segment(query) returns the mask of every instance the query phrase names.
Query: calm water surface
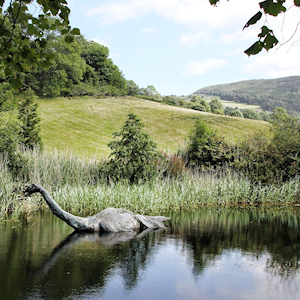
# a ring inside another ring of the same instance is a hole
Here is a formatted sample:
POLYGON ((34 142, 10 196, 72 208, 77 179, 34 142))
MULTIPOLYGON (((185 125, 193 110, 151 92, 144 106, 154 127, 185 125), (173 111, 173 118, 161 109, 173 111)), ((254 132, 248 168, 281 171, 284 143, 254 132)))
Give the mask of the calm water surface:
POLYGON ((61 221, 48 213, 37 214, 23 224, 7 222, 0 226, 0 299, 152 299, 300 299, 300 211, 286 211, 282 209, 270 210, 230 210, 202 209, 196 212, 173 214, 167 230, 138 234, 113 234, 100 236, 96 234, 74 234, 70 228, 61 221))

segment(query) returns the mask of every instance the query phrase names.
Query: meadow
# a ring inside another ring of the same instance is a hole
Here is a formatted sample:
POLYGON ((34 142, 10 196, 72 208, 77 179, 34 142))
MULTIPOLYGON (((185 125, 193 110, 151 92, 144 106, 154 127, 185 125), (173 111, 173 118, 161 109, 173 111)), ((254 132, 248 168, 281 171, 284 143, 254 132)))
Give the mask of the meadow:
POLYGON ((149 134, 151 139, 156 142, 159 150, 170 153, 176 153, 179 149, 184 147, 187 138, 197 118, 202 117, 210 127, 216 129, 219 134, 224 136, 228 142, 233 143, 239 142, 249 135, 259 131, 269 132, 269 124, 263 121, 259 121, 200 112, 195 110, 177 107, 132 97, 108 98, 62 98, 38 99, 42 127, 41 134, 46 151, 52 151, 56 149, 60 152, 70 152, 83 158, 91 158, 95 157, 99 158, 108 157, 110 150, 107 145, 113 139, 112 134, 120 130, 127 118, 128 113, 132 112, 138 116, 145 125, 144 131, 149 134))

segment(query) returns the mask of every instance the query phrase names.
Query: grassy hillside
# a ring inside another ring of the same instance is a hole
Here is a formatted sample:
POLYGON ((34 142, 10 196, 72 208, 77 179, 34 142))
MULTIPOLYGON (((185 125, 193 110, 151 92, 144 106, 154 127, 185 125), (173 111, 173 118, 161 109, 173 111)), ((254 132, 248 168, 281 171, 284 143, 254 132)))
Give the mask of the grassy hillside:
POLYGON ((187 137, 194 124, 195 120, 200 116, 204 118, 210 126, 217 129, 219 133, 223 135, 231 142, 241 141, 245 136, 260 130, 268 131, 269 125, 265 122, 204 113, 194 110, 171 106, 146 100, 128 97, 124 98, 106 98, 102 99, 84 98, 71 98, 39 99, 39 110, 42 121, 42 129, 41 133, 44 144, 46 150, 70 151, 74 154, 84 157, 108 157, 110 150, 107 146, 107 143, 113 140, 112 133, 120 130, 127 118, 128 113, 132 112, 139 116, 145 125, 145 130, 157 144, 159 149, 163 151, 176 152, 179 148, 184 146, 187 137))
POLYGON ((283 107, 289 111, 300 112, 300 76, 291 76, 282 78, 266 80, 249 80, 220 85, 216 85, 202 88, 194 92, 194 94, 200 94, 210 96, 218 96, 223 100, 227 100, 261 106, 262 109, 270 111, 279 106, 283 107))

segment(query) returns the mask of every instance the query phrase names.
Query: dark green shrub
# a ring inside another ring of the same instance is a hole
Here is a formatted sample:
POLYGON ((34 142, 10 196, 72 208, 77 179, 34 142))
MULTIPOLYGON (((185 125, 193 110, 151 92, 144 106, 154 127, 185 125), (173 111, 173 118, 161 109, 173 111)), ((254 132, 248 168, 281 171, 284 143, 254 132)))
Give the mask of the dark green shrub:
POLYGON ((224 112, 225 115, 229 115, 230 116, 232 111, 235 109, 231 107, 225 107, 224 112))
POLYGON ((211 108, 211 112, 215 114, 224 114, 224 108, 221 102, 217 99, 213 99, 209 104, 211 108))
POLYGON ((186 154, 187 162, 188 166, 195 168, 205 169, 210 168, 216 168, 224 166, 224 164, 234 161, 234 155, 232 147, 228 145, 225 141, 223 137, 217 135, 216 131, 209 128, 203 119, 198 119, 195 124, 195 126, 190 135, 189 138, 186 154))
POLYGON ((0 127, 0 152, 1 158, 5 161, 7 166, 13 177, 18 178, 22 177, 25 169, 26 169, 26 159, 22 156, 21 152, 17 151, 18 146, 19 138, 17 134, 17 129, 16 125, 11 123, 7 123, 4 127, 0 127))
POLYGON ((261 120, 262 119, 260 113, 257 112, 253 110, 249 109, 241 109, 241 111, 243 114, 244 118, 257 120, 261 120))
POLYGON ((120 132, 115 133, 114 137, 119 139, 108 144, 112 151, 110 157, 112 158, 108 164, 108 171, 109 175, 113 180, 128 179, 130 183, 137 183, 137 182, 150 179, 158 174, 158 171, 156 166, 156 162, 160 155, 156 148, 156 144, 152 141, 148 135, 142 131, 144 126, 138 117, 134 114, 130 113, 127 120, 122 128, 120 132))
POLYGON ((37 110, 38 104, 34 103, 34 99, 33 92, 29 91, 24 93, 25 99, 19 102, 18 107, 18 119, 20 122, 20 126, 19 135, 21 144, 30 149, 37 147, 42 148, 42 143, 40 135, 40 118, 38 117, 37 110))
POLYGON ((273 135, 270 139, 260 132, 244 141, 240 147, 240 156, 239 161, 236 162, 236 167, 249 175, 254 182, 259 182, 267 184, 272 183, 281 183, 297 175, 300 175, 300 160, 299 156, 300 152, 300 120, 293 116, 288 115, 285 109, 281 108, 277 108, 272 115, 272 128, 271 128, 273 135))
POLYGON ((243 118, 243 113, 237 108, 235 108, 235 109, 231 111, 230 116, 243 118))

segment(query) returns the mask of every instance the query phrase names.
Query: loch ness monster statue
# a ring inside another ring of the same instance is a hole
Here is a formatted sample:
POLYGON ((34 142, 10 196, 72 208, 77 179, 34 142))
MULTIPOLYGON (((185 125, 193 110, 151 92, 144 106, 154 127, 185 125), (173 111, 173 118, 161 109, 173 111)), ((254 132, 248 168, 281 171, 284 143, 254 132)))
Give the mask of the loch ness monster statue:
POLYGON ((133 232, 131 231, 140 232, 146 229, 162 229, 166 228, 164 222, 170 219, 170 218, 162 216, 146 216, 137 214, 121 208, 107 208, 95 215, 86 217, 75 216, 65 211, 60 207, 43 187, 35 184, 32 184, 25 189, 24 193, 28 196, 34 193, 40 193, 48 205, 53 214, 65 222, 77 231, 94 232, 133 232))

